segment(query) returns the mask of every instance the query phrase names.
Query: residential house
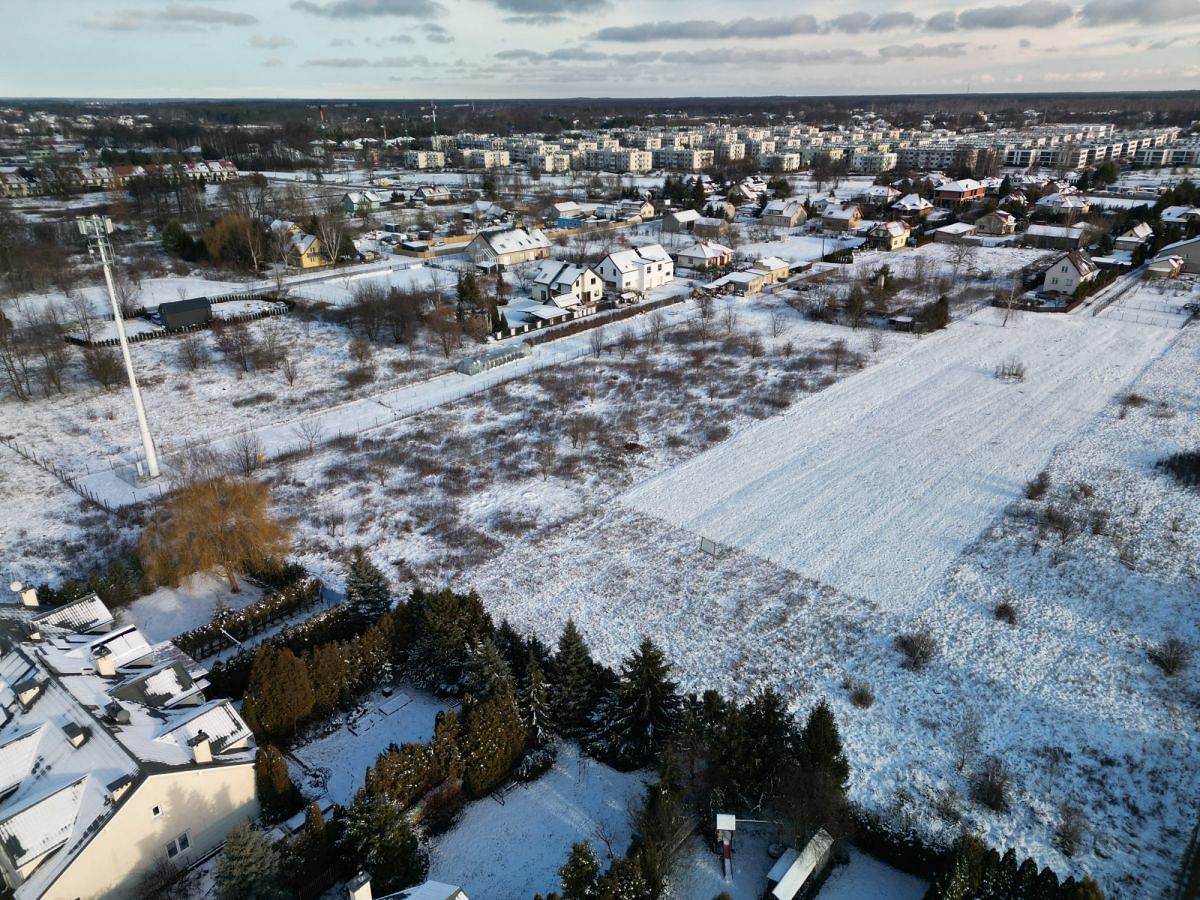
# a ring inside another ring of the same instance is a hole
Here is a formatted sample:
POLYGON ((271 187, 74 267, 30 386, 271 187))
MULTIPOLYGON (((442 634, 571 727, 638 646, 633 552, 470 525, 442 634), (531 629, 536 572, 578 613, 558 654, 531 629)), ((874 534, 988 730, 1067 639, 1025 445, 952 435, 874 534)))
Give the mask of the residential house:
POLYGON ((317 268, 331 263, 324 250, 322 243, 318 237, 303 232, 299 232, 292 235, 287 247, 287 264, 303 269, 317 268))
POLYGON ((802 225, 807 221, 807 215, 803 202, 797 199, 779 199, 768 202, 760 214, 760 220, 762 224, 774 227, 790 228, 802 225))
POLYGON ((712 238, 719 238, 730 230, 730 224, 726 219, 702 216, 694 222, 692 231, 697 237, 712 238))
POLYGON ((674 263, 661 245, 654 244, 610 253, 596 268, 603 280, 608 291, 615 294, 634 293, 642 294, 670 283, 674 277, 674 263))
POLYGON ((371 885, 370 874, 361 872, 348 882, 346 888, 346 900, 470 900, 461 887, 440 882, 429 881, 375 898, 371 885))
POLYGON ((665 213, 662 220, 662 230, 667 233, 678 233, 691 232, 696 222, 702 217, 698 211, 691 209, 685 209, 665 213))
POLYGON ((732 259, 732 249, 715 242, 706 240, 699 240, 693 245, 675 254, 676 264, 682 267, 695 270, 700 270, 725 267, 729 265, 732 259))
POLYGON ((424 185, 417 188, 413 195, 412 199, 430 205, 451 202, 453 198, 449 189, 442 185, 424 185))
POLYGON ((704 286, 707 290, 725 293, 732 293, 742 296, 752 296, 761 292, 767 284, 767 273, 754 269, 730 273, 704 286))
POLYGON ((618 218, 630 218, 636 216, 646 219, 653 217, 655 210, 654 205, 646 199, 629 199, 627 198, 620 201, 617 205, 618 218))
POLYGON ((934 241, 938 243, 963 243, 964 239, 974 237, 977 233, 977 226, 973 224, 964 222, 957 222, 935 229, 934 234, 934 241))
POLYGON ((1072 250, 1055 260, 1044 275, 1043 291, 1068 295, 1073 294, 1079 286, 1092 280, 1097 276, 1099 268, 1083 250, 1072 250))
POLYGON ((1029 226, 1022 236, 1022 243, 1027 246, 1049 249, 1068 250, 1082 248, 1086 242, 1087 232, 1086 226, 1081 223, 1070 226, 1060 226, 1036 224, 1029 226))
POLYGON ((1070 191, 1063 191, 1050 194, 1039 199, 1035 204, 1036 208, 1054 215, 1070 218, 1085 214, 1091 209, 1090 204, 1086 197, 1076 192, 1070 191))
POLYGON ((1114 242, 1114 249, 1120 251, 1131 251, 1136 250, 1147 242, 1153 235, 1153 231, 1149 223, 1139 223, 1121 235, 1114 242))
POLYGON ((995 210, 978 218, 975 222, 976 232, 981 235, 992 236, 1002 236, 1016 234, 1017 222, 1015 217, 1009 213, 1001 210, 995 210))
POLYGON ((856 205, 846 205, 829 203, 822 212, 822 225, 825 230, 838 232, 853 231, 861 225, 862 215, 860 208, 856 205))
POLYGON ((1182 273, 1185 261, 1182 256, 1172 255, 1158 257, 1146 267, 1146 278, 1171 278, 1176 277, 1182 273))
POLYGON ((887 251, 894 251, 904 248, 907 244, 911 232, 909 226, 903 220, 877 223, 868 233, 867 237, 869 245, 876 249, 887 251))
POLYGON ((230 700, 204 698, 206 671, 168 642, 152 643, 133 625, 120 625, 95 593, 55 608, 41 610, 34 590, 24 590, 19 605, 9 605, 0 616, 0 698, 5 712, 0 730, 0 895, 16 899, 142 896, 141 880, 164 862, 181 870, 218 847, 231 827, 256 820, 259 810, 254 773, 255 744, 251 732, 230 700))
POLYGON ((550 259, 545 259, 540 262, 532 277, 532 295, 534 300, 543 303, 552 302, 567 295, 575 300, 570 306, 579 305, 594 308, 603 297, 604 287, 603 281, 594 269, 550 259))
POLYGON ((498 267, 507 268, 517 264, 549 257, 551 249, 550 241, 540 229, 508 228, 481 232, 473 239, 468 247, 470 258, 481 268, 490 269, 498 267))
POLYGON ((791 264, 787 261, 778 257, 766 257, 758 260, 753 264, 752 269, 765 274, 766 278, 766 284, 771 285, 785 281, 789 278, 791 271, 791 264))
POLYGON ((1175 205, 1164 208, 1159 219, 1165 224, 1176 225, 1186 225, 1200 223, 1200 207, 1193 207, 1182 205, 1175 205))
POLYGON ((356 215, 360 216, 368 212, 380 209, 387 200, 385 196, 372 191, 355 191, 344 194, 342 198, 342 205, 344 212, 348 215, 356 215))
POLYGON ((900 193, 896 188, 889 185, 872 185, 863 192, 862 199, 867 203, 875 205, 881 205, 891 203, 895 201, 900 197, 900 193))
POLYGON ((1177 257, 1182 258, 1181 271, 1187 274, 1200 274, 1200 236, 1170 244, 1162 248, 1156 257, 1156 262, 1166 258, 1177 257))
POLYGON ((985 194, 985 185, 973 179, 962 179, 957 181, 951 181, 938 185, 934 190, 935 205, 948 208, 961 208, 982 199, 985 194))
POLYGON ((896 202, 890 207, 904 217, 925 217, 933 210, 933 204, 917 193, 909 193, 896 202))

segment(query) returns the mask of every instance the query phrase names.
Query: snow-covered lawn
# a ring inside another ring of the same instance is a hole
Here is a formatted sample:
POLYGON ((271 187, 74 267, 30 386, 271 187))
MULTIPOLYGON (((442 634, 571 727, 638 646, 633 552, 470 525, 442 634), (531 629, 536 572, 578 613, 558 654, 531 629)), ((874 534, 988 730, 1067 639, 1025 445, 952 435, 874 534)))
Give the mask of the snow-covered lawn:
POLYGON ((366 771, 391 744, 426 743, 432 739, 437 713, 453 705, 406 684, 397 687, 389 698, 377 691, 362 700, 357 709, 363 714, 338 714, 322 726, 329 733, 318 736, 293 750, 290 755, 299 760, 304 768, 291 765, 293 778, 311 800, 326 796, 336 804, 349 805, 358 789, 363 786, 366 771))
POLYGON ((1099 313, 1099 317, 1174 328, 1181 328, 1191 319, 1193 312, 1184 307, 1191 306, 1194 310, 1200 303, 1200 276, 1184 275, 1173 279, 1142 280, 1099 313))
POLYGON ((217 602, 222 601, 229 607, 235 609, 246 606, 261 598, 262 590, 242 579, 238 593, 231 592, 227 582, 217 574, 206 572, 199 573, 178 588, 162 587, 147 595, 137 599, 126 608, 125 613, 152 642, 170 640, 181 633, 211 622, 217 602))
POLYGON ((929 886, 924 880, 897 870, 886 864, 851 847, 849 851, 849 861, 846 865, 835 867, 817 896, 817 900, 921 900, 929 886))
POLYGON ((727 882, 724 877, 721 857, 716 854, 711 841, 695 835, 686 846, 671 872, 667 896, 673 900, 711 900, 722 893, 727 893, 735 900, 761 900, 767 887, 766 876, 775 862, 768 854, 768 847, 779 839, 774 829, 768 826, 739 823, 735 838, 732 858, 733 870, 731 880, 727 882))
POLYGON ((515 785, 498 799, 487 798, 471 803, 455 828, 432 841, 429 878, 461 886, 470 897, 524 900, 539 892, 543 894, 559 889, 558 869, 565 863, 573 842, 589 839, 604 867, 608 867, 606 839, 614 854, 624 854, 632 837, 630 810, 639 800, 646 784, 643 774, 624 774, 578 754, 573 745, 562 745, 554 768, 532 783, 515 785))
POLYGON ((1082 318, 1027 316, 1002 328, 994 310, 984 310, 947 332, 926 339, 912 351, 852 377, 628 492, 622 500, 634 508, 726 545, 736 546, 845 592, 873 599, 892 609, 919 611, 954 559, 1045 464, 1055 447, 1069 439, 1166 346, 1172 332, 1082 318), (1023 383, 998 380, 994 368, 1009 359, 1020 360, 1029 370, 1023 383))

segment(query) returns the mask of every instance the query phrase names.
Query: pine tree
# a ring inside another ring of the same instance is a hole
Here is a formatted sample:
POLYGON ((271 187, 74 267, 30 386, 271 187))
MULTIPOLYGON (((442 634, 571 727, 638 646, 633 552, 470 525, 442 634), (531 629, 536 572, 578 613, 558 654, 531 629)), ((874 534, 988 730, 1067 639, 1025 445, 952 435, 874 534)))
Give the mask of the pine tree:
POLYGON ((391 608, 392 594, 391 587, 385 574, 374 564, 361 547, 356 547, 354 551, 347 571, 345 597, 354 617, 362 623, 374 622, 391 608))
POLYGON ((468 649, 494 629, 479 597, 474 592, 464 595, 445 589, 434 594, 416 590, 410 603, 415 639, 410 657, 417 677, 436 687, 451 691, 458 691, 461 671, 468 649))
POLYGON ((352 854, 353 864, 370 873, 374 888, 381 892, 390 892, 423 881, 428 871, 428 859, 411 828, 398 809, 385 796, 359 791, 348 811, 345 836, 346 849, 352 854))
POLYGON ((491 637, 485 637, 474 646, 468 659, 463 679, 465 691, 471 694, 478 700, 487 700, 503 687, 511 688, 513 684, 512 674, 508 663, 491 637))
POLYGON ((526 733, 520 717, 514 692, 510 686, 502 686, 488 701, 464 703, 465 736, 462 742, 464 773, 464 788, 470 796, 477 798, 485 795, 506 778, 520 758, 526 741, 526 733))
POLYGON ((248 725, 259 735, 282 740, 293 737, 299 724, 308 718, 313 708, 313 694, 306 668, 290 649, 268 645, 259 649, 251 669, 243 703, 243 715, 248 725))
POLYGON ((553 663, 553 682, 552 701, 559 732, 568 737, 579 737, 587 732, 591 714, 595 704, 593 671, 594 665, 586 643, 572 620, 568 620, 559 639, 553 663))
POLYGON ((460 748, 461 727, 457 715, 451 710, 445 710, 438 713, 435 719, 434 735, 430 745, 433 752, 434 765, 440 780, 456 781, 461 776, 463 763, 460 748))
POLYGON ((595 900, 599 895, 598 879, 600 871, 600 866, 591 844, 585 840, 573 844, 568 860, 559 870, 562 889, 561 896, 563 900, 595 900))
POLYGON ((218 900, 271 900, 285 896, 278 882, 281 862, 279 851, 259 832, 252 830, 247 824, 241 824, 228 831, 216 878, 216 893, 218 900))
POLYGON ((347 681, 347 666, 341 642, 334 641, 320 644, 302 654, 313 695, 312 715, 318 719, 326 717, 339 707, 345 699, 343 689, 347 681))
POLYGON ((326 871, 332 863, 330 840, 323 815, 318 804, 314 802, 307 807, 303 829, 292 846, 292 860, 293 880, 298 885, 306 885, 312 882, 326 871))
POLYGON ((611 719, 607 724, 609 755, 615 763, 636 768, 646 765, 655 759, 669 737, 680 709, 680 700, 675 683, 669 679, 670 665, 661 651, 650 638, 645 638, 634 653, 623 661, 611 719))
POLYGON ((523 720, 533 745, 540 748, 549 742, 550 738, 551 717, 549 687, 535 655, 531 648, 526 665, 526 674, 521 695, 521 705, 523 720))
POLYGON ((269 744, 264 744, 259 747, 255 760, 255 774, 258 797, 268 818, 286 818, 298 810, 302 804, 302 798, 291 778, 286 760, 277 748, 269 744))
POLYGON ((844 788, 849 778, 849 767, 843 751, 839 733, 832 712, 823 699, 810 713, 800 737, 800 759, 809 767, 830 777, 839 788, 844 788))
POLYGON ((641 869, 639 856, 632 858, 619 857, 614 860, 609 870, 600 881, 599 900, 653 900, 654 894, 646 880, 641 869))

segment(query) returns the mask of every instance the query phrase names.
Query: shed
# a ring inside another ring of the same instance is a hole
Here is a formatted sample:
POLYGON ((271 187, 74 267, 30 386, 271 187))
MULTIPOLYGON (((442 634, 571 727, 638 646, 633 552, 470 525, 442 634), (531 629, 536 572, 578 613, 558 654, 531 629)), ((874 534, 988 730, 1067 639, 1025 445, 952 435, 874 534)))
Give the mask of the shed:
POLYGON ((200 297, 183 300, 161 303, 158 308, 158 314, 164 327, 168 330, 173 330, 206 325, 211 319, 211 303, 207 297, 200 297))
POLYGON ((770 896, 779 900, 793 900, 814 876, 819 876, 820 872, 828 865, 832 856, 833 839, 824 829, 820 829, 802 850, 788 849, 780 858, 768 873, 768 885, 771 889, 770 896))

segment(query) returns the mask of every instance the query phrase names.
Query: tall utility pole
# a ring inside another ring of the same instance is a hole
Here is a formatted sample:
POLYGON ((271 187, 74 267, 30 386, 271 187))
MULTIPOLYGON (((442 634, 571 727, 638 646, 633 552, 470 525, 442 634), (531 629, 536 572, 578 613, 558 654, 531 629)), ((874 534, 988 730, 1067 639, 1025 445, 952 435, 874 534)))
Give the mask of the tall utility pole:
POLYGON ((112 250, 108 236, 114 228, 110 218, 93 215, 77 218, 79 232, 89 240, 89 251, 98 250, 103 270, 108 295, 112 306, 114 321, 131 390, 147 462, 149 478, 157 478, 160 474, 157 453, 149 428, 148 422, 135 375, 121 311, 116 294, 111 270, 112 250))

